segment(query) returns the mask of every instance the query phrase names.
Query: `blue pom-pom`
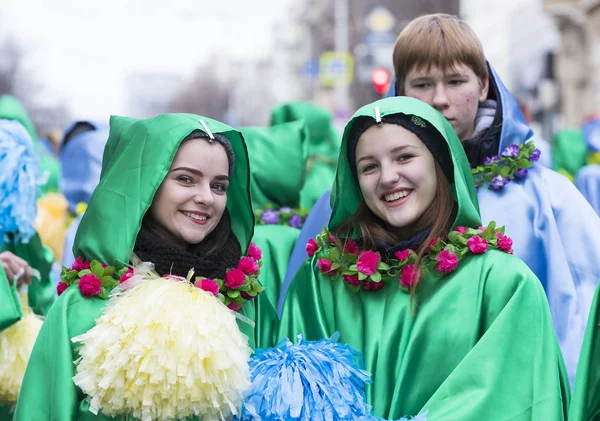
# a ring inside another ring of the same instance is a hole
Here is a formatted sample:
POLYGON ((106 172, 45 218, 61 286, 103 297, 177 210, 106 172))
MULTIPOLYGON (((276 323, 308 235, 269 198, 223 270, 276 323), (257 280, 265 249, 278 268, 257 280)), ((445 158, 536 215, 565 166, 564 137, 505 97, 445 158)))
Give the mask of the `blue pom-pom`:
POLYGON ((0 246, 4 240, 5 233, 14 233, 16 239, 23 242, 27 242, 35 232, 33 225, 37 211, 36 203, 38 190, 40 166, 37 156, 35 155, 31 138, 25 128, 17 121, 0 119, 0 246))

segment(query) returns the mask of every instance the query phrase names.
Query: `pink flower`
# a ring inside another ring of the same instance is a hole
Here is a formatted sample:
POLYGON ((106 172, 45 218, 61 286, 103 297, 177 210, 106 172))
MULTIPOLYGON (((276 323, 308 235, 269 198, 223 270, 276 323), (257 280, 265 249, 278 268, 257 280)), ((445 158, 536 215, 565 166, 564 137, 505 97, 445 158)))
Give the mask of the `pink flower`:
POLYGON ((312 257, 318 249, 319 248, 315 240, 311 238, 312 239, 309 239, 305 247, 307 253, 309 257, 312 257))
POLYGON ((237 304, 236 303, 232 301, 226 306, 230 309, 234 311, 236 311, 240 310, 242 306, 237 304))
POLYGON ((359 280, 357 275, 343 275, 343 277, 344 281, 353 286, 359 286, 360 284, 360 280, 359 280))
POLYGON ((481 232, 482 232, 486 230, 487 228, 488 227, 481 226, 477 229, 481 232))
POLYGON ((83 276, 79 281, 79 287, 81 294, 85 297, 89 297, 97 295, 101 292, 102 283, 100 279, 94 274, 89 274, 83 276))
POLYGON ((455 230, 460 233, 462 234, 466 234, 467 230, 467 227, 461 226, 457 226, 455 230))
POLYGON ((488 244, 487 240, 484 239, 479 236, 474 236, 469 239, 467 243, 468 248, 470 249, 472 253, 477 254, 481 254, 487 252, 488 248, 488 244))
POLYGON ((127 271, 123 273, 123 274, 120 278, 119 282, 122 283, 126 281, 131 278, 134 274, 134 272, 132 269, 128 269, 127 271))
POLYGON ((262 251, 256 244, 252 242, 249 246, 247 254, 247 257, 249 257, 257 261, 262 259, 262 251))
POLYGON ((384 286, 384 282, 374 282, 365 280, 363 283, 363 288, 366 290, 376 290, 380 289, 384 286))
POLYGON ((329 238, 330 242, 332 245, 335 244, 335 237, 332 235, 330 235, 329 238))
POLYGON ((436 247, 437 243, 437 241, 441 239, 440 237, 435 237, 437 238, 432 239, 430 243, 428 244, 428 248, 436 247))
POLYGON ((244 291, 241 292, 241 297, 245 299, 246 300, 252 300, 258 297, 258 294, 253 296, 244 291))
POLYGON ((81 271, 86 269, 90 269, 90 262, 85 262, 81 257, 77 257, 70 270, 81 271))
POLYGON ((448 250, 443 250, 434 258, 438 263, 436 269, 440 272, 445 274, 449 273, 453 271, 457 268, 458 263, 458 259, 455 253, 453 253, 448 250))
POLYGON ((498 239, 498 243, 497 247, 498 249, 507 253, 511 253, 513 244, 513 242, 511 238, 502 234, 501 232, 497 232, 496 235, 498 239))
POLYGON ((357 255, 359 251, 357 244, 353 240, 349 239, 348 239, 345 244, 345 252, 350 254, 357 255))
POLYGON ((332 268, 332 262, 326 259, 320 259, 316 262, 318 267, 321 272, 327 274, 332 273, 331 266, 332 268))
POLYGON ((412 250, 408 249, 404 249, 406 250, 399 251, 395 253, 396 258, 401 262, 409 258, 410 255, 412 250))
POLYGON ((407 264, 403 269, 402 267, 401 275, 399 278, 400 283, 405 287, 408 288, 412 287, 416 282, 417 280, 417 272, 413 264, 407 264))
POLYGON ((58 297, 59 296, 63 294, 62 293, 68 288, 68 286, 65 282, 61 281, 57 284, 56 288, 58 297))
POLYGON ((243 257, 240 261, 238 265, 238 268, 248 275, 252 275, 258 271, 259 270, 259 266, 254 259, 253 259, 249 257, 243 257))
POLYGON ((360 255, 357 263, 357 267, 358 271, 366 275, 371 275, 375 273, 380 259, 380 256, 376 253, 372 251, 366 251, 360 255))
POLYGON ((237 268, 233 268, 228 271, 225 276, 225 285, 229 288, 236 289, 242 286, 246 280, 246 274, 241 270, 237 268))
POLYGON ((194 282, 194 286, 211 293, 215 296, 218 296, 219 292, 219 288, 217 283, 214 281, 210 279, 205 278, 203 279, 198 279, 194 282))

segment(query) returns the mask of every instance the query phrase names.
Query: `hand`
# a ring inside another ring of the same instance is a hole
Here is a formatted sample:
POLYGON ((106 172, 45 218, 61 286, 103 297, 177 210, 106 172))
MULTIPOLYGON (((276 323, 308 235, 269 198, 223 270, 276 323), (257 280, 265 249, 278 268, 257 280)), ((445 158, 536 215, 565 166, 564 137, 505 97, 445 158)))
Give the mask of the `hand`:
POLYGON ((20 275, 17 281, 17 287, 19 288, 23 285, 31 283, 31 266, 24 260, 10 252, 7 251, 0 253, 0 261, 8 279, 9 284, 12 285, 16 276, 20 275))

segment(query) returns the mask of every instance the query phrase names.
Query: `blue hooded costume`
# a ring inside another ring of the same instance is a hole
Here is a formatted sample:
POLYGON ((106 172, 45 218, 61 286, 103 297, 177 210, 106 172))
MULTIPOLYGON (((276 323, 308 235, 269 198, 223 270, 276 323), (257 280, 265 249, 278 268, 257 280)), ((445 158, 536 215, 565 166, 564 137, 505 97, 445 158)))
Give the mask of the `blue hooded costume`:
MULTIPOLYGON (((594 209, 600 216, 600 165, 597 163, 590 163, 579 170, 576 177, 576 186, 594 209)), ((600 156, 600 127, 600 117, 588 121, 583 125, 582 129, 588 148, 589 153, 595 155, 600 156)))
MULTIPOLYGON (((61 168, 60 188, 67 201, 70 212, 77 214, 76 208, 79 203, 89 203, 93 192, 99 182, 104 148, 108 138, 109 128, 107 123, 91 121, 76 121, 65 132, 60 155, 61 168)), ((81 214, 70 225, 65 237, 62 266, 70 267, 75 260, 72 250, 75 235, 81 219, 81 214)))
MULTIPOLYGON (((541 281, 547 295, 551 310, 555 329, 565 360, 571 382, 573 381, 590 307, 600 275, 600 220, 586 200, 566 177, 537 164, 530 168, 526 178, 510 182, 500 191, 489 190, 486 185, 479 190, 478 197, 484 225, 493 220, 506 227, 506 234, 514 240, 514 254, 525 262, 541 281)), ((462 143, 472 165, 479 165, 486 156, 497 155, 511 144, 521 145, 532 137, 533 133, 527 125, 515 99, 503 84, 494 70, 490 68, 490 95, 495 102, 496 112, 492 123, 482 135, 462 143)), ((309 238, 314 238, 329 221, 331 211, 328 192, 316 202, 307 219, 294 249, 282 288, 278 309, 280 312, 289 285, 299 267, 307 257, 304 247, 309 238)), ((394 96, 393 88, 388 95, 394 96)))

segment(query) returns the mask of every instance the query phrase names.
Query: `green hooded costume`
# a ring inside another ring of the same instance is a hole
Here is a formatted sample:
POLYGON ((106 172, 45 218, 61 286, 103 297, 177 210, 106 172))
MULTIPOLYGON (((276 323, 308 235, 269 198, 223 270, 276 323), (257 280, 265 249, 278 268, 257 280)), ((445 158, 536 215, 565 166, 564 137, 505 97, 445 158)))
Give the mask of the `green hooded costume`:
POLYGON ((591 307, 586 330, 579 359, 569 414, 569 421, 600 421, 600 287, 598 287, 591 307))
POLYGON ((323 193, 331 187, 335 174, 335 169, 340 142, 340 135, 333 126, 330 112, 306 102, 294 102, 274 108, 271 115, 271 125, 275 125, 298 120, 304 121, 309 133, 307 168, 307 178, 301 193, 300 207, 310 209, 323 193))
MULTIPOLYGON (((389 419, 428 412, 426 420, 565 420, 569 398, 569 383, 553 328, 548 303, 540 283, 524 263, 509 254, 494 249, 479 255, 465 255, 455 271, 441 278, 430 272, 422 278, 414 299, 415 316, 411 315, 411 299, 394 280, 375 291, 360 290, 356 293, 342 280, 332 280, 320 272, 318 265, 319 253, 305 262, 293 280, 285 300, 278 337, 294 338, 301 333, 308 340, 318 340, 339 331, 340 340, 362 353, 366 370, 372 374, 373 384, 366 387, 366 396, 376 415, 389 419)), ((457 214, 453 226, 478 227, 482 224, 469 164, 460 143, 449 123, 431 107, 413 98, 396 97, 380 100, 358 110, 345 128, 332 195, 332 214, 329 227, 332 232, 358 209, 362 196, 347 158, 347 141, 355 119, 361 116, 375 118, 377 106, 382 117, 400 113, 418 117, 420 122, 433 125, 446 140, 454 168, 454 182, 451 186, 457 205, 457 214)))
MULTIPOLYGON (((249 127, 240 129, 248 147, 251 173, 251 197, 255 213, 262 209, 270 208, 277 210, 283 207, 298 208, 300 201, 300 192, 305 181, 306 150, 308 135, 305 125, 301 120, 265 128, 259 127, 249 127)), ((289 260, 300 230, 283 224, 283 218, 279 218, 279 224, 262 224, 258 219, 252 240, 260 247, 263 253, 263 263, 259 279, 265 290, 258 298, 262 312, 259 319, 263 325, 258 329, 264 337, 257 338, 257 347, 264 348, 272 346, 278 321, 276 310, 279 296, 289 260)))
MULTIPOLYGON (((231 227, 245 254, 253 234, 254 221, 249 195, 249 167, 246 146, 239 132, 220 122, 190 114, 167 114, 145 120, 117 117, 111 117, 110 133, 104 153, 101 180, 82 219, 74 244, 74 255, 88 260, 95 259, 121 269, 128 260, 142 223, 142 218, 152 203, 154 195, 168 172, 182 140, 195 130, 205 130, 198 119, 203 120, 212 133, 223 134, 231 143, 235 157, 235 166, 227 193, 227 207, 231 216, 231 227)), ((66 289, 48 314, 30 358, 15 415, 16 420, 42 419, 47 420, 103 420, 112 419, 100 413, 96 416, 88 410, 89 406, 84 394, 73 382, 78 351, 70 339, 94 327, 95 321, 102 313, 108 301, 97 297, 84 298, 75 285, 66 289)), ((247 301, 239 312, 255 321, 259 304, 255 301, 247 301)), ((239 322, 240 330, 249 337, 249 346, 255 347, 254 329, 246 323, 239 322)))
POLYGON ((45 184, 41 185, 41 194, 58 191, 59 187, 60 164, 57 156, 53 155, 40 146, 37 136, 35 128, 25 109, 19 100, 11 95, 4 95, 0 97, 0 118, 19 121, 26 128, 32 139, 35 152, 40 157, 41 174, 48 177, 45 184))
POLYGON ((588 148, 582 130, 578 128, 574 129, 566 129, 558 131, 554 136, 552 151, 552 163, 553 169, 567 176, 572 180, 581 168, 585 165, 588 154, 588 148))

